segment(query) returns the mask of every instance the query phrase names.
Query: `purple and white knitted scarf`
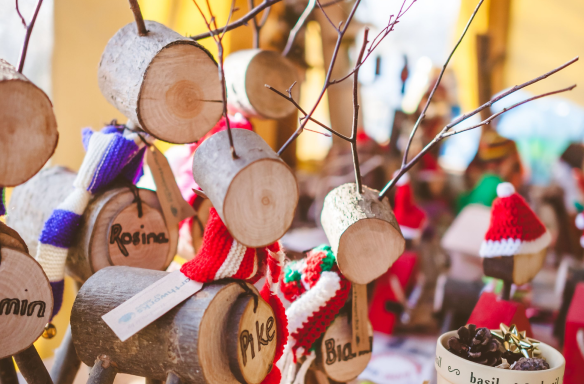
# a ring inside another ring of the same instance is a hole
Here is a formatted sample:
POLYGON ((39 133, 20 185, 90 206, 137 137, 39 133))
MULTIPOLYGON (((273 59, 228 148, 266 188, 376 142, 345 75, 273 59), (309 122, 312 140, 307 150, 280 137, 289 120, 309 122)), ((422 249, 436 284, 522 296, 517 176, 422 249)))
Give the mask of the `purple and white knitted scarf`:
POLYGON ((83 213, 93 195, 102 190, 119 177, 123 177, 133 183, 137 182, 142 173, 145 142, 137 133, 127 130, 124 126, 110 125, 98 132, 94 132, 87 128, 82 131, 83 143, 87 151, 74 184, 75 189, 53 212, 45 223, 39 239, 36 258, 45 272, 49 280, 53 291, 54 307, 51 318, 59 312, 62 304, 64 285, 65 266, 68 250, 72 245, 81 222, 83 213))

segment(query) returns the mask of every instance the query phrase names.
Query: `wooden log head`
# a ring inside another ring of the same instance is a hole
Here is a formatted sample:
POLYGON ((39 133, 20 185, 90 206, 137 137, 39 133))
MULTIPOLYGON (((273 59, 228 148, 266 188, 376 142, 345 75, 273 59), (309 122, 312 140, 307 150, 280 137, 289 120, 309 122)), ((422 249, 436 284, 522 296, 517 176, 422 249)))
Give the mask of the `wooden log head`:
POLYGON ((234 145, 238 157, 234 159, 231 155, 227 131, 218 132, 203 142, 195 153, 193 163, 193 174, 196 181, 208 197, 231 234, 237 241, 249 247, 263 247, 273 243, 282 237, 291 225, 299 196, 297 182, 292 171, 269 146, 261 137, 252 131, 241 129, 232 129, 234 145))
POLYGON ((316 366, 326 374, 332 380, 343 383, 348 382, 356 378, 367 366, 371 357, 373 334, 372 326, 368 323, 369 331, 369 340, 362 342, 359 346, 355 345, 352 335, 352 328, 349 323, 347 314, 342 313, 331 324, 323 336, 321 345, 317 349, 317 357, 316 366))
POLYGON ((262 299, 255 288, 249 284, 230 282, 208 284, 200 291, 122 343, 101 317, 167 274, 163 272, 126 267, 109 267, 101 270, 92 276, 81 288, 74 303, 71 316, 71 328, 73 341, 79 358, 86 364, 93 364, 97 356, 106 354, 116 366, 119 372, 141 376, 156 380, 165 380, 167 373, 172 372, 185 383, 204 383, 259 384, 270 370, 273 363, 277 335, 273 311, 262 299), (253 295, 257 297, 256 309, 253 295))
POLYGON ((483 269, 485 275, 509 281, 517 285, 522 285, 528 283, 536 276, 543 266, 547 252, 547 247, 538 252, 531 254, 523 254, 512 256, 488 257, 483 258, 483 269))
POLYGON ((3 245, 0 252, 0 359, 16 354, 30 347, 43 332, 45 326, 49 321, 53 308, 53 300, 51 286, 41 266, 29 255, 23 252, 3 245))
MULTIPOLYGON (((160 204, 155 192, 143 189, 136 189, 133 193, 129 187, 113 187, 93 197, 84 213, 81 225, 74 243, 69 250, 67 261, 67 272, 79 282, 83 282, 97 271, 105 267, 115 265, 131 266, 164 271, 176 253, 178 238, 178 225, 171 227, 166 225, 160 204), (138 191, 141 203, 142 217, 139 217, 138 204, 134 192, 138 191)), ((36 254, 38 240, 44 224, 52 212, 72 191, 75 173, 61 167, 57 167, 43 170, 26 183, 14 189, 10 201, 11 214, 8 218, 10 225, 22 234, 32 254, 36 254)))
POLYGON ((16 186, 26 181, 39 171, 52 155, 56 147, 58 139, 57 125, 51 102, 45 93, 31 82, 6 61, 0 59, 0 155, 0 186, 16 186))
POLYGON ((359 194, 355 183, 348 183, 334 189, 325 197, 323 209, 321 215, 321 222, 332 249, 336 255, 339 268, 345 277, 354 283, 367 284, 386 272, 393 263, 403 252, 405 248, 405 242, 390 205, 388 199, 378 200, 378 192, 363 185, 363 193, 359 194))
POLYGON ((181 35, 154 21, 145 21, 148 35, 139 37, 135 23, 128 24, 117 32, 108 43, 102 56, 98 71, 98 80, 100 89, 105 98, 129 119, 140 125, 143 130, 162 140, 174 143, 188 143, 196 141, 206 134, 219 120, 222 114, 221 87, 217 70, 217 65, 209 52, 196 42, 181 35))
MULTIPOLYGON (((225 61, 224 67, 225 71, 226 86, 228 94, 228 105, 230 110, 240 112, 248 117, 258 117, 272 119, 278 119, 286 117, 293 113, 296 109, 291 103, 272 92, 265 85, 269 85, 280 91, 286 90, 295 82, 299 80, 297 70, 290 61, 276 52, 256 49, 238 51, 229 55, 225 61)), ((297 99, 299 95, 299 86, 292 89, 293 98, 297 99)))

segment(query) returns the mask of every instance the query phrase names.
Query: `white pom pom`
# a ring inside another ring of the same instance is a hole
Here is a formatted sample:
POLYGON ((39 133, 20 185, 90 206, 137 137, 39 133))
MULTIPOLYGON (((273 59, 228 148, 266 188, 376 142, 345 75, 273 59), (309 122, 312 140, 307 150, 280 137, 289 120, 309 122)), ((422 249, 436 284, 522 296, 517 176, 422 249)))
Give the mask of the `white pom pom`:
MULTIPOLYGON (((402 186, 410 182, 410 178, 408 174, 409 173, 404 173, 397 182, 396 185, 398 186, 402 186)), ((399 173, 399 170, 395 172, 394 173, 393 177, 395 178, 399 173)))
POLYGON ((515 189, 513 185, 512 184, 507 182, 502 182, 504 183, 500 183, 497 187, 497 196, 501 198, 508 197, 515 193, 515 189))
POLYGON ((584 230, 584 213, 579 213, 576 217, 575 223, 577 228, 583 230, 584 230))
POLYGON ((580 244, 584 249, 584 237, 583 235, 580 239, 580 244))

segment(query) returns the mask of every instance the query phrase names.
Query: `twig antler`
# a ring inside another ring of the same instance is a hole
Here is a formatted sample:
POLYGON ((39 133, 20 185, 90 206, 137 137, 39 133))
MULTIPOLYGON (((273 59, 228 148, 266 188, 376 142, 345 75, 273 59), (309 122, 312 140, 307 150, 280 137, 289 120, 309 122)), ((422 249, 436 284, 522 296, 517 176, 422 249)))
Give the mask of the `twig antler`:
MULTIPOLYGON (((363 43, 358 58, 352 71, 342 79, 338 80, 331 80, 331 76, 340 48, 342 40, 361 0, 356 0, 350 13, 343 26, 343 21, 337 27, 328 16, 319 0, 315 0, 328 21, 337 32, 337 40, 321 92, 310 112, 304 111, 292 97, 291 90, 295 83, 289 88, 286 95, 267 84, 265 86, 269 89, 292 103, 304 116, 300 118, 300 126, 277 153, 280 154, 303 132, 308 121, 312 121, 336 136, 350 143, 354 163, 356 183, 360 194, 362 191, 362 185, 357 148, 357 135, 359 104, 358 103, 358 79, 359 69, 363 63, 384 38, 391 32, 400 19, 411 7, 418 0, 412 0, 409 6, 404 10, 407 0, 404 0, 397 16, 391 15, 387 25, 373 40, 370 45, 368 40, 369 28, 365 29, 363 43), (348 137, 326 126, 312 117, 315 111, 329 86, 340 82, 351 76, 353 76, 353 114, 352 135, 348 137)), ((304 21, 301 16, 297 26, 301 25, 304 21)), ((302 16, 307 15, 306 10, 302 16)), ((307 9, 310 10, 310 3, 307 9)), ((291 45, 290 38, 288 44, 291 45)))
POLYGON ((20 56, 19 60, 18 69, 17 69, 19 73, 22 73, 27 53, 29 41, 40 9, 42 4, 43 0, 39 0, 36 7, 32 18, 29 24, 27 24, 19 9, 19 4, 18 0, 15 0, 15 4, 17 13, 20 18, 22 23, 26 29, 25 39, 23 45, 20 56))
MULTIPOLYGON (((258 22, 255 15, 252 17, 253 33, 253 48, 259 48, 260 42, 260 30, 264 25, 268 18, 271 7, 268 7, 263 14, 262 19, 258 22)), ((254 0, 248 0, 248 5, 251 13, 255 6, 254 4, 254 0)))
POLYGON ((476 125, 459 130, 449 132, 451 128, 455 126, 491 106, 496 102, 517 91, 530 85, 542 80, 576 62, 580 58, 576 57, 563 65, 523 84, 517 85, 505 92, 495 97, 478 108, 457 118, 443 128, 439 134, 418 153, 415 157, 400 168, 397 174, 382 190, 379 194, 379 200, 383 199, 403 175, 410 169, 431 149, 439 142, 445 138, 450 136, 486 125, 490 124, 493 119, 508 111, 528 102, 551 95, 569 91, 575 88, 575 84, 569 87, 562 89, 538 95, 527 99, 508 107, 484 120, 476 125))
POLYGON ((427 100, 425 105, 410 134, 406 147, 404 151, 402 163, 402 167, 406 164, 409 151, 412 142, 418 128, 421 122, 426 116, 426 112, 439 85, 442 79, 444 73, 452 57, 465 36, 471 24, 479 10, 484 1, 485 0, 481 0, 476 7, 474 11, 468 21, 458 41, 452 50, 443 66, 441 71, 427 100))
POLYGON ((140 7, 137 0, 129 0, 130 8, 133 13, 137 27, 138 33, 141 36, 145 36, 148 34, 140 8, 140 7))
MULTIPOLYGON (((342 40, 348 28, 361 1, 356 0, 346 20, 340 23, 338 27, 332 22, 320 4, 319 0, 315 0, 337 33, 337 40, 326 75, 323 87, 311 111, 305 114, 299 127, 280 149, 277 154, 283 153, 286 149, 302 132, 308 121, 315 121, 312 117, 315 111, 322 99, 328 87, 337 82, 331 81, 332 71, 334 67, 340 48, 342 40)), ((409 7, 405 11, 403 10, 407 0, 404 0, 401 9, 397 16, 393 20, 393 15, 391 16, 387 27, 373 40, 372 45, 378 40, 380 40, 387 35, 386 31, 391 31, 400 18, 411 6, 417 0, 413 0, 409 7), (379 39, 384 34, 385 35, 379 39)), ((325 128, 337 136, 349 141, 349 138, 329 128, 325 128)), ((351 72, 352 76, 362 64, 362 61, 356 64, 355 68, 351 72)), ((369 51, 375 48, 370 46, 369 51)), ((273 90, 269 85, 265 85, 269 88, 273 90)), ((298 109, 298 106, 295 102, 294 104, 298 109)), ((317 122, 321 126, 325 126, 317 122)), ((366 55, 363 61, 368 56, 366 55)), ((288 100, 292 99, 287 97, 288 100)))
POLYGON ((288 38, 286 45, 282 53, 282 56, 287 56, 291 50, 295 39, 298 33, 308 18, 308 17, 313 10, 316 4, 317 0, 309 0, 307 6, 299 18, 297 22, 290 32, 288 38))
MULTIPOLYGON (((225 34, 228 30, 229 23, 235 9, 235 0, 232 0, 230 11, 226 24, 222 29, 221 33, 213 33, 209 36, 212 36, 217 46, 218 52, 218 67, 222 90, 223 115, 225 120, 229 141, 232 156, 234 159, 238 157, 235 150, 233 140, 227 109, 227 104, 226 85, 224 67, 224 51, 222 42, 225 34)), ((209 1, 210 0, 205 0, 210 17, 209 21, 206 17, 204 13, 197 3, 197 0, 192 0, 201 15, 207 28, 210 32, 218 30, 216 18, 213 14, 209 1)))
MULTIPOLYGON (((342 79, 338 80, 331 80, 332 71, 334 67, 340 48, 342 40, 353 17, 360 3, 360 0, 356 0, 347 19, 343 22, 340 23, 338 27, 330 20, 319 0, 315 0, 327 19, 337 32, 337 40, 326 75, 323 87, 320 94, 310 112, 305 114, 299 127, 280 149, 277 154, 282 153, 302 132, 309 120, 315 122, 337 136, 342 138, 347 141, 351 141, 349 138, 327 127, 311 118, 329 86, 340 82, 355 74, 367 58, 379 44, 393 29, 400 19, 411 7, 417 0, 412 0, 409 6, 404 10, 407 0, 404 0, 397 16, 391 15, 388 24, 373 40, 369 46, 365 51, 363 59, 358 62, 350 73, 342 79)), ((274 91, 273 87, 265 86, 274 91)), ((286 97, 290 102, 292 97, 286 97)), ((297 102, 293 104, 298 108, 297 102)))
MULTIPOLYGON (((227 23, 223 28, 219 28, 215 27, 214 29, 209 28, 209 32, 204 33, 188 37, 194 40, 198 40, 218 35, 247 24, 249 20, 255 19, 256 16, 264 10, 283 0, 265 0, 258 5, 241 18, 231 24, 227 23)), ((263 19, 260 23, 262 26, 268 16, 264 13, 263 19)), ((233 6, 232 9, 233 12, 233 6)))

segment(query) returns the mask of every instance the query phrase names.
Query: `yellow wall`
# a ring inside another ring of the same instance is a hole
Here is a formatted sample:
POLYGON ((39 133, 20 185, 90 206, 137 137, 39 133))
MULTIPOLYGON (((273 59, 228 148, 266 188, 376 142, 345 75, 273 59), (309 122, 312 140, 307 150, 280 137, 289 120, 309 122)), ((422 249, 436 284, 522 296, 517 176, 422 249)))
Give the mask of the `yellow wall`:
MULTIPOLYGON (((584 53, 584 0, 511 0, 509 34, 504 62, 503 84, 505 88, 530 80, 560 65, 574 57, 584 53)), ((476 35, 489 32, 490 18, 500 17, 493 11, 492 5, 504 0, 486 0, 480 10, 463 42, 455 54, 452 64, 459 86, 459 99, 464 112, 478 107, 476 35)), ((576 83, 580 84, 575 90, 561 95, 584 106, 584 63, 578 62, 560 73, 526 89, 532 93, 540 93, 561 88, 576 83)), ((458 39, 463 28, 479 0, 461 0, 460 14, 454 38, 458 39)))
MULTIPOLYGON (((505 80, 506 86, 512 86, 540 75, 560 65, 576 56, 584 54, 584 0, 512 0, 511 21, 505 80)), ((578 83, 578 87, 571 92, 565 93, 561 97, 569 98, 584 107, 584 64, 581 60, 559 73, 537 84, 530 86, 527 90, 533 93, 540 93, 568 86, 574 83, 578 83)))

